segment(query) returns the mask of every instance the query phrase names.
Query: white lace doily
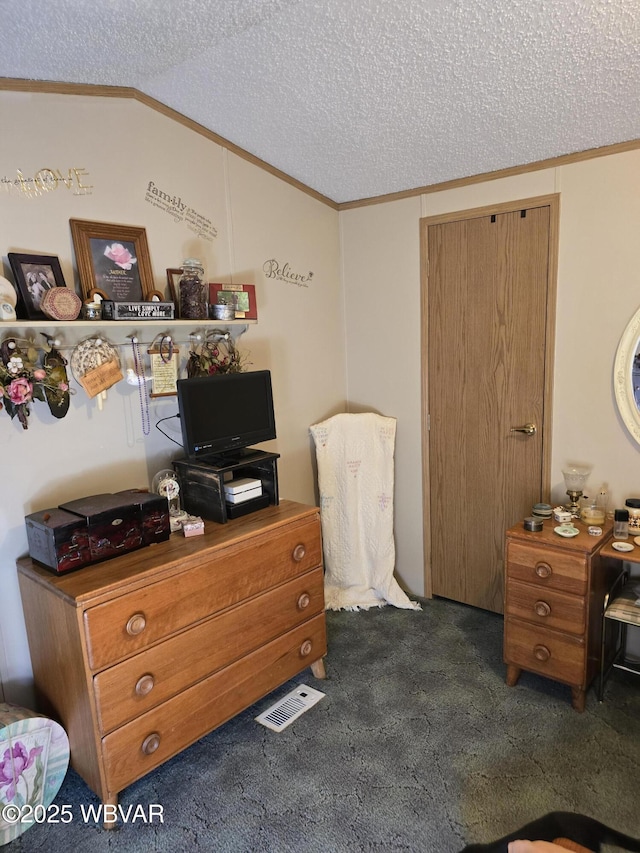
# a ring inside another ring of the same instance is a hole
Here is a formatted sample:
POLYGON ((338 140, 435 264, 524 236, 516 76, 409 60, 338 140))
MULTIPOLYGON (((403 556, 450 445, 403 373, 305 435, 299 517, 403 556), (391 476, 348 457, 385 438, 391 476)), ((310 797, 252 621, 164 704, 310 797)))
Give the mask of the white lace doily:
POLYGON ((70 360, 70 366, 75 378, 79 379, 94 369, 105 363, 113 361, 120 367, 120 359, 118 349, 103 338, 97 336, 88 338, 81 342, 74 348, 70 360))

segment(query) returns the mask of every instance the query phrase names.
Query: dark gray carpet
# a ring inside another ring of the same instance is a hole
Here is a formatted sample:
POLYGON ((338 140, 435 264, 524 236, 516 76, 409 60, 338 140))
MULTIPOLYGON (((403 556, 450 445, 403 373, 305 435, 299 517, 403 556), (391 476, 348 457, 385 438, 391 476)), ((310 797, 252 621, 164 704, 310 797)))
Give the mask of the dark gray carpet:
POLYGON ((569 688, 525 673, 516 688, 505 687, 502 657, 502 617, 442 600, 432 600, 419 612, 386 608, 364 612, 328 612, 328 680, 318 683, 308 670, 125 791, 120 798, 122 806, 156 803, 164 806, 164 822, 130 824, 110 832, 82 819, 80 806, 99 802, 73 770, 69 772, 55 802, 71 804, 75 820, 67 825, 34 826, 5 848, 8 852, 72 850, 82 853, 203 850, 233 853, 339 853, 343 851, 417 851, 456 853, 467 843, 492 840, 551 810, 582 812, 630 834, 640 834, 640 679, 616 671, 600 705, 591 689, 583 715, 571 710, 569 688), (326 697, 277 735, 252 719, 300 682, 325 691, 326 697))

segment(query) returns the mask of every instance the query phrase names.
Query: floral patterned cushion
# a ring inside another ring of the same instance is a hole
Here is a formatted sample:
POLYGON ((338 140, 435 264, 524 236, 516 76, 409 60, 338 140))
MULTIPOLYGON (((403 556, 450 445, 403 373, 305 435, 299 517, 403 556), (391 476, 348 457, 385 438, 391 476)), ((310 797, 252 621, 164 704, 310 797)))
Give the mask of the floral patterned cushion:
POLYGON ((0 702, 0 847, 16 838, 42 817, 58 792, 66 773, 69 761, 69 747, 67 735, 59 724, 26 709, 0 702))

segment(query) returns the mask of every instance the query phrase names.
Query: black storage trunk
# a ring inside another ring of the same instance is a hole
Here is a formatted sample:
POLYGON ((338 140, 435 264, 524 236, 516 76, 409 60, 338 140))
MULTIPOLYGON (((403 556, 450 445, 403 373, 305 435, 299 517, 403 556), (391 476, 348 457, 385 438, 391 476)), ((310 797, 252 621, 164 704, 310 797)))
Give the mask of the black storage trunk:
POLYGON ((77 515, 59 508, 53 508, 29 514, 25 519, 30 557, 35 561, 59 575, 90 564, 93 560, 89 544, 89 536, 85 520, 77 515))
POLYGON ((171 536, 169 506, 167 497, 152 493, 135 490, 125 490, 116 494, 130 500, 137 508, 140 516, 143 544, 147 545, 166 540, 171 536))
POLYGON ((88 530, 89 545, 94 563, 142 547, 143 540, 139 506, 121 495, 109 494, 100 494, 68 502, 60 505, 62 509, 82 517, 88 530))

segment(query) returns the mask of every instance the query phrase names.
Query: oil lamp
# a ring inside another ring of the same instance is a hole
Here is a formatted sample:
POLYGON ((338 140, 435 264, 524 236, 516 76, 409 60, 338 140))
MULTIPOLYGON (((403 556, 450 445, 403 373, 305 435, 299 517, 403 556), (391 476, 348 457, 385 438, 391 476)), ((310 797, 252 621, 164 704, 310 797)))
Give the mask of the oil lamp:
POLYGON ((569 510, 574 518, 579 518, 580 514, 579 499, 582 495, 584 486, 591 471, 591 466, 569 465, 562 472, 564 477, 567 494, 571 500, 566 508, 569 510))

